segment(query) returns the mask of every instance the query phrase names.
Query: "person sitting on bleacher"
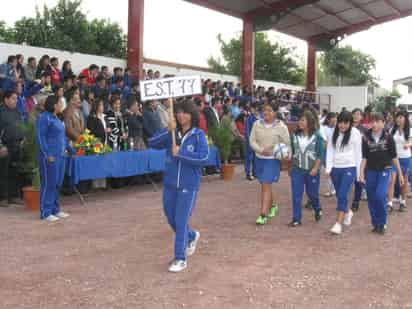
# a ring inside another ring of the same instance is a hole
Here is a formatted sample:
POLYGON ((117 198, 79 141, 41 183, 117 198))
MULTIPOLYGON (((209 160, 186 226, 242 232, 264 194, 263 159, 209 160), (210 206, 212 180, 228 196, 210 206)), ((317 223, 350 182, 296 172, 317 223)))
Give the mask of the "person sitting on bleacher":
POLYGON ((18 73, 16 69, 17 65, 17 58, 13 55, 8 57, 7 63, 0 65, 0 88, 4 90, 9 90, 14 89, 16 81, 17 82, 19 78, 19 77, 18 73))

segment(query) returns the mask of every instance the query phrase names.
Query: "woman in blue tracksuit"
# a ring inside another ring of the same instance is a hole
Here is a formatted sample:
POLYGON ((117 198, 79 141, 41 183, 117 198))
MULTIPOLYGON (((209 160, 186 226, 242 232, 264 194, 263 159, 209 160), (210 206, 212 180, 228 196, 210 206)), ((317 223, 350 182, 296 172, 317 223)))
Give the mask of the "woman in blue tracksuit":
POLYGON ((65 155, 66 151, 74 152, 72 148, 68 145, 68 141, 66 136, 64 123, 56 116, 61 113, 63 108, 63 103, 57 96, 49 96, 46 101, 45 106, 45 110, 39 117, 37 121, 37 140, 40 148, 39 159, 41 183, 40 210, 40 217, 50 222, 58 221, 61 218, 67 218, 69 215, 60 210, 59 201, 59 189, 61 186, 64 178, 65 164, 65 155))
POLYGON ((301 225, 302 213, 302 199, 305 189, 314 210, 314 215, 316 222, 321 219, 322 213, 319 199, 320 181, 320 172, 321 164, 324 159, 325 151, 325 144, 323 139, 317 129, 317 120, 311 111, 305 111, 299 119, 299 126, 295 133, 291 136, 292 162, 292 169, 290 173, 291 180, 293 207, 293 217, 292 222, 288 225, 291 227, 296 227, 301 225))
POLYGON ((166 149, 166 167, 164 175, 164 184, 163 201, 164 211, 167 218, 168 222, 175 233, 175 259, 171 264, 169 268, 169 272, 179 272, 183 270, 187 267, 187 256, 191 256, 195 252, 200 233, 191 229, 189 225, 189 221, 196 204, 202 173, 202 169, 207 161, 209 153, 208 143, 205 135, 203 131, 197 127, 199 118, 197 110, 193 102, 190 99, 176 105, 177 131, 176 128, 176 122, 173 118, 169 125, 169 130, 165 129, 149 140, 150 147, 161 149, 166 149), (176 146, 173 147, 171 134, 175 134, 176 138, 176 146))
POLYGON ((250 108, 250 113, 246 121, 245 132, 245 136, 246 144, 245 142, 246 151, 244 164, 246 177, 248 180, 253 181, 255 178, 255 153, 251 147, 249 143, 250 134, 254 124, 259 118, 259 114, 258 107, 256 103, 251 103, 250 108))
POLYGON ((365 134, 362 146, 363 158, 360 173, 360 180, 365 183, 368 196, 368 205, 374 232, 382 235, 386 233, 387 219, 387 200, 389 185, 391 178, 393 164, 399 174, 399 180, 402 185, 404 180, 401 168, 397 156, 397 149, 393 136, 384 130, 385 124, 384 116, 380 113, 373 113, 371 116, 371 128, 365 134))

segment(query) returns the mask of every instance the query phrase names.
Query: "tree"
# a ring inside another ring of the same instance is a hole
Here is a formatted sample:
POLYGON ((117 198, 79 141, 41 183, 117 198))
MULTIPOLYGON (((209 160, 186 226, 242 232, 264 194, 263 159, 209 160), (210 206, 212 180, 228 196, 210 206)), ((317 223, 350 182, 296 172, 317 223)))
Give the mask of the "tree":
POLYGON ((0 21, 0 41, 8 42, 10 43, 14 42, 14 36, 13 29, 8 28, 5 23, 4 21, 0 21))
POLYGON ((387 95, 381 96, 376 98, 375 101, 371 104, 376 112, 383 112, 392 111, 395 109, 397 100, 402 97, 398 90, 395 89, 387 95))
POLYGON ((332 85, 337 85, 342 86, 346 85, 350 86, 365 85, 376 85, 376 80, 372 73, 376 66, 376 60, 371 56, 354 49, 350 46, 346 46, 344 47, 336 47, 322 54, 319 59, 319 65, 318 84, 323 86, 332 85))
MULTIPOLYGON (((257 79, 295 84, 303 84, 305 77, 303 66, 299 65, 294 56, 294 48, 286 47, 277 42, 273 43, 269 40, 266 34, 258 32, 255 35, 255 78, 257 79)), ((210 57, 208 60, 209 67, 216 72, 222 74, 228 74, 240 76, 241 70, 242 48, 242 39, 239 37, 233 38, 226 42, 222 39, 221 35, 218 35, 218 39, 223 59, 223 60, 210 57)))
MULTIPOLYGON (((25 43, 29 45, 34 46, 64 50, 107 56, 124 58, 126 54, 126 37, 118 23, 114 23, 104 19, 96 19, 92 21, 88 21, 85 14, 81 10, 82 0, 59 0, 56 6, 51 8, 44 6, 42 11, 36 7, 36 15, 33 19, 24 17, 16 22, 12 31, 8 30, 9 35, 3 40, 7 42, 20 44, 25 43)), ((4 31, 5 27, 0 24, 0 36, 4 31)))
POLYGON ((95 19, 89 23, 89 30, 95 44, 89 53, 97 54, 104 56, 112 56, 121 58, 125 58, 126 54, 127 46, 127 36, 123 32, 119 24, 117 23, 113 23, 106 19, 95 19))

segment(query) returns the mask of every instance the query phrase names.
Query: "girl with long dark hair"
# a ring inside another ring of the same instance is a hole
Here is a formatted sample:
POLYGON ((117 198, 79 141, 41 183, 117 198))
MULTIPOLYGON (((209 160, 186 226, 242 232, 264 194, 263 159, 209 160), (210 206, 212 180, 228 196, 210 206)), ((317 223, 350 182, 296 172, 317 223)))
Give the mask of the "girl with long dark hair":
POLYGON ((302 199, 304 191, 306 191, 314 211, 314 215, 316 222, 321 219, 322 213, 319 200, 320 180, 320 173, 319 173, 325 152, 325 144, 320 134, 317 129, 317 120, 314 115, 310 110, 306 110, 299 119, 298 128, 291 138, 292 161, 291 180, 293 207, 293 217, 292 222, 288 225, 291 227, 296 227, 301 225, 302 213, 302 199))
POLYGON ((44 73, 48 73, 51 74, 50 57, 47 55, 43 55, 40 60, 37 68, 36 75, 36 79, 40 79, 44 73))
POLYGON ((186 100, 176 105, 176 120, 174 116, 170 121, 168 131, 166 128, 149 140, 150 147, 161 149, 166 149, 167 156, 164 177, 163 206, 169 224, 175 233, 175 258, 169 267, 169 272, 179 272, 183 270, 187 267, 187 257, 193 255, 200 237, 200 233, 192 229, 189 225, 190 218, 195 207, 201 180, 202 170, 208 158, 209 152, 207 140, 204 131, 198 128, 199 115, 194 103, 190 100, 186 100), (176 138, 176 146, 172 142, 172 133, 176 138))
POLYGON ((112 96, 111 103, 111 110, 107 112, 107 118, 108 127, 110 128, 110 132, 108 136, 108 143, 111 148, 115 151, 122 150, 122 146, 123 142, 125 142, 127 138, 127 134, 126 125, 123 115, 121 111, 121 101, 120 97, 116 96, 112 96))
POLYGON ((355 128, 353 128, 353 118, 351 113, 347 111, 342 111, 337 118, 337 125, 333 133, 332 140, 327 146, 326 165, 326 174, 331 176, 336 192, 337 202, 337 220, 331 230, 332 234, 341 234, 343 230, 342 224, 346 226, 350 226, 352 221, 353 213, 348 207, 348 197, 355 180, 359 178, 360 174, 360 168, 362 157, 362 138, 360 132, 355 128))
MULTIPOLYGON (((97 100, 93 102, 90 114, 87 119, 87 127, 90 131, 91 135, 92 134, 100 140, 102 144, 106 145, 108 140, 108 136, 111 132, 111 129, 106 121, 106 116, 104 113, 104 102, 102 98, 98 98, 97 100)), ((106 183, 106 179, 98 179, 94 180, 92 184, 94 188, 106 188, 107 184, 106 183)))
POLYGON ((94 136, 100 139, 103 144, 107 144, 108 138, 108 134, 110 134, 112 130, 106 120, 106 116, 104 113, 104 103, 103 99, 99 98, 94 102, 93 102, 91 111, 89 116, 87 120, 87 127, 94 136))
POLYGON ((71 78, 75 75, 74 74, 72 70, 71 62, 67 60, 63 62, 61 73, 62 73, 63 79, 71 78))
POLYGON ((406 209, 406 198, 408 185, 408 175, 410 171, 411 157, 412 136, 410 131, 409 114, 405 111, 401 111, 396 114, 394 127, 392 128, 391 133, 395 142, 397 155, 399 160, 403 177, 405 181, 401 187, 397 171, 394 167, 393 171, 388 196, 388 204, 389 212, 393 210, 393 197, 399 198, 399 211, 404 212, 406 209))

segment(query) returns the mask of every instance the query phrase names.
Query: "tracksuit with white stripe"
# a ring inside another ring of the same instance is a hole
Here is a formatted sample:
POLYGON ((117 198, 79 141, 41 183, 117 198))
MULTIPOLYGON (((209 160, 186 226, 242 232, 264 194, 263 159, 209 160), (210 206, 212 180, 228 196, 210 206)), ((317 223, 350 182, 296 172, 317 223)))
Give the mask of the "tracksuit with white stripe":
POLYGON ((172 139, 171 134, 167 129, 163 130, 149 140, 150 147, 158 149, 166 149, 166 164, 164 176, 163 207, 169 224, 175 233, 175 260, 186 260, 186 249, 189 243, 195 239, 195 232, 189 227, 189 221, 196 204, 197 195, 199 190, 202 174, 202 169, 206 163, 209 155, 209 149, 207 140, 204 132, 200 129, 196 128, 191 128, 183 137, 180 132, 176 132, 176 142, 180 147, 179 153, 175 158, 172 154, 172 139))
POLYGON ((328 143, 326 154, 326 172, 330 174, 334 186, 336 191, 337 203, 337 210, 346 213, 349 211, 348 202, 349 193, 356 179, 358 179, 360 174, 360 169, 362 158, 362 137, 358 129, 352 127, 349 140, 347 145, 342 146, 342 142, 344 135, 343 133, 339 133, 335 147, 332 141, 328 143))
POLYGON ((319 198, 320 184, 320 176, 319 171, 314 177, 310 174, 318 159, 321 163, 324 159, 325 153, 325 144, 320 134, 316 132, 311 136, 307 137, 302 134, 304 133, 293 134, 291 139, 292 159, 293 166, 291 173, 292 198, 293 200, 293 221, 301 223, 302 215, 302 210, 301 206, 303 194, 305 190, 312 205, 315 211, 321 210, 319 198))
POLYGON ((68 145, 68 140, 66 136, 64 123, 52 113, 45 111, 39 117, 37 121, 37 139, 40 150, 39 153, 40 177, 41 178, 40 215, 41 219, 44 219, 51 215, 55 215, 60 212, 59 199, 59 190, 63 182, 65 170, 65 151, 68 150, 72 153, 75 151, 68 145), (48 157, 53 157, 55 162, 49 162, 48 157))
POLYGON ((363 143, 362 147, 363 151, 363 157, 366 161, 366 170, 365 172, 366 188, 368 196, 368 203, 372 224, 375 228, 385 226, 387 223, 387 197, 389 185, 391 177, 393 160, 397 158, 397 151, 395 142, 392 136, 383 130, 379 136, 375 136, 370 129, 365 135, 363 139, 363 143))

